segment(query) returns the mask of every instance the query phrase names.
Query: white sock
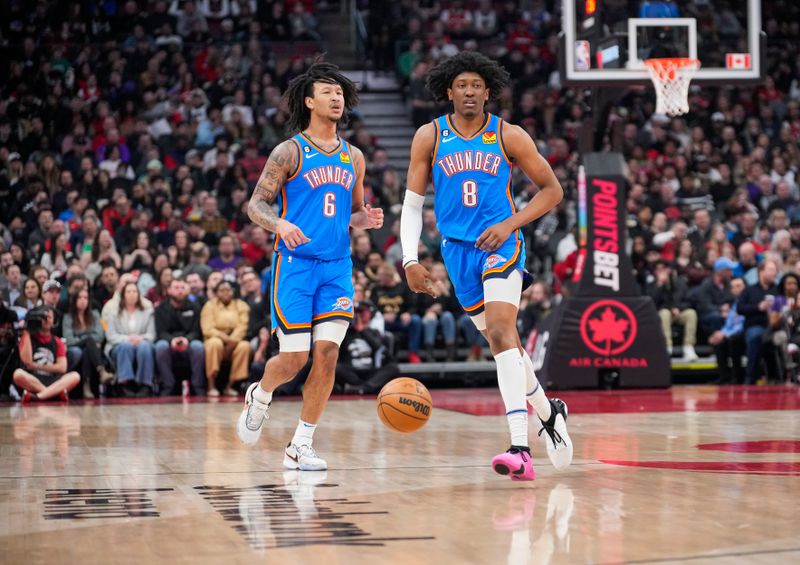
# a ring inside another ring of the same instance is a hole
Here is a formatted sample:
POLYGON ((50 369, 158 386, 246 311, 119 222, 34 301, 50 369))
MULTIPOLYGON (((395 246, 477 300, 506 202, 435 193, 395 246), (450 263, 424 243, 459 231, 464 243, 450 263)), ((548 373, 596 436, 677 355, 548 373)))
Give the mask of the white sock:
POLYGON ((299 422, 291 442, 292 443, 298 446, 303 445, 312 446, 314 432, 317 426, 316 424, 312 424, 299 420, 299 422))
POLYGON ((526 397, 528 402, 533 408, 539 419, 547 422, 551 415, 551 406, 549 401, 544 392, 543 388, 539 382, 535 374, 533 364, 529 355, 526 350, 522 355, 522 359, 525 367, 526 377, 526 397))
POLYGON ((517 446, 528 446, 528 434, 527 411, 525 400, 525 370, 519 350, 515 348, 501 352, 494 356, 497 366, 498 382, 500 391, 505 405, 507 418, 511 436, 511 444, 517 446))
POLYGON ((262 388, 260 384, 253 390, 253 396, 255 400, 264 404, 268 404, 271 402, 273 393, 266 391, 262 388))

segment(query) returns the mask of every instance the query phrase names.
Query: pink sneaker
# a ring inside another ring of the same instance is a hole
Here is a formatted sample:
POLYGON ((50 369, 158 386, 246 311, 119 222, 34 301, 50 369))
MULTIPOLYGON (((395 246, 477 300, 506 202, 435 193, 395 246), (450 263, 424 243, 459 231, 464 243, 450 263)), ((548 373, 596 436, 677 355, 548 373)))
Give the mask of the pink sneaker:
POLYGON ((511 446, 507 451, 494 457, 492 461, 492 466, 496 473, 503 475, 510 475, 511 481, 530 481, 534 480, 535 476, 529 447, 519 446, 511 446))

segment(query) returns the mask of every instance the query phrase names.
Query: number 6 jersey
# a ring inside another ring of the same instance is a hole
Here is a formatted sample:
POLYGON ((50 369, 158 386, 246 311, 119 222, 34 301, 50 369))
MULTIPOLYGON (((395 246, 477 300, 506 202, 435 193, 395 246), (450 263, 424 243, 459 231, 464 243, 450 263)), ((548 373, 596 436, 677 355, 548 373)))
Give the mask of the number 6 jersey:
POLYGON ((438 229, 446 239, 474 242, 487 227, 504 220, 515 213, 511 189, 511 165, 502 142, 502 119, 487 112, 483 127, 475 134, 468 138, 461 136, 453 126, 449 115, 441 116, 434 121, 436 137, 432 161, 432 176, 435 195, 435 209, 438 229))
POLYGON ((279 195, 280 217, 298 226, 310 241, 290 252, 280 237, 276 237, 275 250, 304 258, 323 260, 335 260, 350 256, 349 224, 352 210, 352 191, 356 181, 356 175, 349 144, 341 139, 334 151, 326 152, 301 133, 291 138, 300 149, 300 161, 297 171, 288 179, 279 195))

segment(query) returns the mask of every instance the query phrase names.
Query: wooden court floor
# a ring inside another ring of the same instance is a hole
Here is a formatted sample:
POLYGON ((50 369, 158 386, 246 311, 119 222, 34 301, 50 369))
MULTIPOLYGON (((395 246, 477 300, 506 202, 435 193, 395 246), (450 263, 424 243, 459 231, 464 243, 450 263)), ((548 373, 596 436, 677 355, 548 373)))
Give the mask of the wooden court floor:
POLYGON ((434 391, 434 408, 429 425, 414 435, 401 435, 384 429, 376 416, 373 399, 333 399, 315 436, 315 446, 331 467, 324 473, 285 472, 281 467, 282 450, 297 423, 299 400, 277 398, 258 447, 239 445, 233 426, 240 409, 239 402, 104 403, 0 407, 0 564, 177 564, 234 563, 251 564, 470 563, 489 564, 630 563, 765 564, 800 563, 800 389, 785 387, 676 387, 660 391, 562 393, 570 408, 569 428, 575 445, 575 463, 564 472, 555 472, 538 440, 533 442, 537 478, 532 483, 514 483, 490 471, 490 458, 507 447, 508 439, 499 394, 494 390, 434 391))

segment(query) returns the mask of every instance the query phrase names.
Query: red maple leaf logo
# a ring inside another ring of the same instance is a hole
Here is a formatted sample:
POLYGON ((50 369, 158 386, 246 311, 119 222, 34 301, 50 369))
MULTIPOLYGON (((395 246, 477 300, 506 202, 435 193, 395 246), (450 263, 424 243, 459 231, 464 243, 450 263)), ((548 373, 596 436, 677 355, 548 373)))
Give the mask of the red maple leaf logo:
POLYGON ((606 342, 606 354, 610 354, 612 341, 621 343, 625 341, 624 333, 628 329, 629 321, 622 318, 618 319, 610 307, 606 307, 599 318, 589 319, 588 324, 593 334, 592 340, 599 344, 606 342))

